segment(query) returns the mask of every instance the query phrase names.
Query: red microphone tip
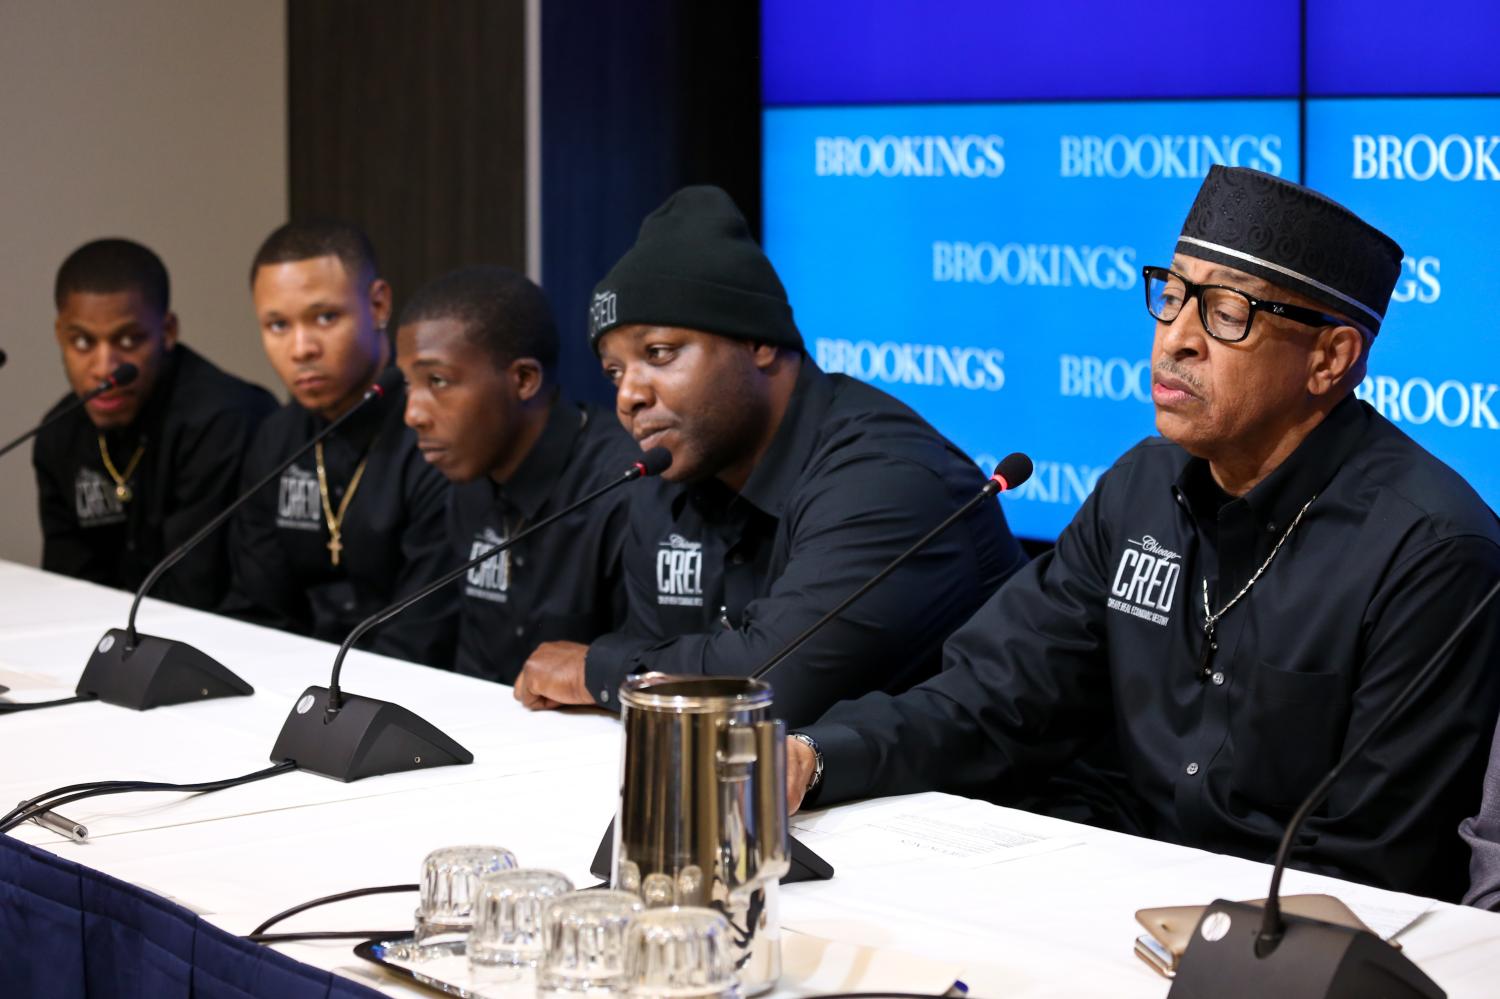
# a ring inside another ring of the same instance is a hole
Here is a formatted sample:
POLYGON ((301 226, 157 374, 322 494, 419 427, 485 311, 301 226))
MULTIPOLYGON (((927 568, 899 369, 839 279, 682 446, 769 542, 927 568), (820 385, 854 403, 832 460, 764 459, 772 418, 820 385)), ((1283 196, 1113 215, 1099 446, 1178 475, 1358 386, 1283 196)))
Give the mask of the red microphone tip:
POLYGON ((657 446, 644 453, 641 460, 633 466, 640 471, 641 476, 651 476, 660 475, 672 465, 672 455, 665 447, 657 446))
POLYGON ((403 375, 399 369, 394 367, 386 367, 371 384, 365 399, 383 399, 387 394, 398 391, 404 383, 403 375))
POLYGON ((1029 479, 1033 471, 1033 463, 1029 457, 1021 453, 1012 453, 999 462, 989 478, 999 486, 999 491, 1003 492, 1019 486, 1029 479))

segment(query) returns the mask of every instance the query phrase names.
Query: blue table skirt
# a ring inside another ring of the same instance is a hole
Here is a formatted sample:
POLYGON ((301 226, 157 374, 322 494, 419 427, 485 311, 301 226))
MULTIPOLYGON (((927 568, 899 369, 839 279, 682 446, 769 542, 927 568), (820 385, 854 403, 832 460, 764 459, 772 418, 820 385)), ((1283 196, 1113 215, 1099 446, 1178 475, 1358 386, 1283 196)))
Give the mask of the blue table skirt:
POLYGON ((0 834, 0 995, 8 999, 81 999, 85 997, 123 997, 127 999, 247 999, 252 996, 297 999, 378 999, 379 993, 349 980, 301 963, 262 945, 251 943, 214 926, 188 910, 150 892, 0 834))

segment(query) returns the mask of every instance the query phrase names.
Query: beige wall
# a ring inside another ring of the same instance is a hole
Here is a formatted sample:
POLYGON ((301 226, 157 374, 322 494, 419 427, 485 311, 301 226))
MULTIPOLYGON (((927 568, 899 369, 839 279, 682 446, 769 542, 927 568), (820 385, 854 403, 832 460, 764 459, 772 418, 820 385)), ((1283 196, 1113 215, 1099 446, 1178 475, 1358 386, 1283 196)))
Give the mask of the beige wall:
MULTIPOLYGON (((76 245, 102 235, 130 236, 153 248, 168 265, 183 340, 226 369, 279 390, 260 348, 245 286, 248 263, 260 239, 287 215, 285 4, 277 0, 0 0, 0 330, 0 346, 10 357, 0 374, 0 444, 31 425, 66 389, 53 332, 52 282, 59 262, 76 245)), ((41 552, 28 447, 0 460, 0 557, 36 565, 41 552)))

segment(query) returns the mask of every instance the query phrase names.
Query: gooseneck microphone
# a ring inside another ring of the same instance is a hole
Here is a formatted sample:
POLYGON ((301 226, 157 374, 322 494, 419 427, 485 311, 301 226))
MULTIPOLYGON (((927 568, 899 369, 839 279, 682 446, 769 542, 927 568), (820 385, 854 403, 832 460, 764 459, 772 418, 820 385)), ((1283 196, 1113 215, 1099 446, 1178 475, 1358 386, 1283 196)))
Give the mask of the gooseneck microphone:
POLYGON ((140 634, 136 631, 136 617, 141 601, 158 579, 224 523, 249 500, 299 458, 353 417, 358 411, 399 387, 402 375, 395 369, 386 369, 352 407, 300 447, 156 564, 136 591, 124 630, 110 629, 96 645, 75 691, 83 699, 93 698, 138 710, 217 697, 253 694, 253 688, 236 674, 194 647, 175 640, 140 634))
POLYGON ((647 452, 618 477, 518 533, 476 555, 458 567, 356 625, 342 643, 336 655, 328 687, 307 687, 288 715, 270 755, 272 762, 293 761, 299 769, 348 782, 380 774, 473 762, 472 754, 450 737, 415 714, 395 704, 342 692, 339 682, 343 661, 357 640, 367 632, 462 577, 465 573, 525 538, 628 482, 662 473, 671 465, 671 453, 661 446, 647 452))
MULTIPOLYGON (((759 680, 784 661, 820 630, 887 577, 907 559, 921 550, 981 502, 1023 484, 1033 473, 1033 463, 1027 455, 1017 452, 1007 456, 998 463, 992 474, 979 491, 816 621, 771 656, 750 675, 750 679, 759 680)), ((835 872, 830 864, 794 837, 788 835, 789 872, 780 879, 784 883, 831 879, 835 872)), ((611 880, 614 851, 614 822, 610 823, 590 864, 590 872, 607 881, 611 880)))
POLYGON ((399 386, 402 376, 397 369, 386 369, 353 406, 290 455, 179 546, 163 558, 151 571, 138 589, 128 614, 127 629, 127 645, 134 645, 136 641, 135 619, 141 600, 162 575, 225 522, 236 510, 282 473, 294 462, 332 434, 366 405, 380 399, 399 386))
POLYGON ((1268 895, 1262 908, 1219 900, 1208 906, 1183 956, 1169 998, 1185 999, 1211 996, 1226 999, 1274 994, 1280 999, 1319 999, 1348 996, 1421 997, 1440 999, 1445 993, 1397 949, 1366 930, 1283 913, 1279 894, 1282 877, 1298 832, 1314 810, 1322 804, 1343 772, 1432 679, 1444 658, 1500 592, 1500 583, 1494 584, 1372 724, 1301 803, 1288 824, 1277 851, 1268 895), (1227 932, 1238 920, 1260 927, 1254 934, 1227 932), (1226 932, 1209 931, 1210 920, 1218 920, 1226 932))
POLYGON ((494 545, 425 587, 359 623, 344 640, 336 656, 330 679, 327 712, 335 715, 342 705, 339 679, 344 658, 356 641, 371 629, 394 617, 426 597, 463 576, 468 571, 533 533, 584 506, 621 485, 639 478, 661 474, 670 466, 672 458, 667 448, 658 447, 645 454, 619 477, 579 499, 567 507, 537 522, 527 529, 494 545))
MULTIPOLYGON (((129 385, 136 380, 139 373, 138 368, 132 363, 126 362, 117 366, 109 376, 97 386, 84 394, 76 397, 67 405, 41 422, 35 427, 0 448, 0 457, 31 438, 47 427, 68 415, 95 398, 111 390, 129 385)), ((4 354, 0 351, 0 365, 4 364, 4 354)))
POLYGON ((1027 455, 1017 452, 1007 456, 999 462, 982 489, 890 562, 875 575, 783 647, 751 674, 751 679, 760 679, 785 660, 821 629, 883 580, 910 557, 920 551, 983 500, 1014 488, 1025 482, 1033 473, 1033 463, 1027 455))

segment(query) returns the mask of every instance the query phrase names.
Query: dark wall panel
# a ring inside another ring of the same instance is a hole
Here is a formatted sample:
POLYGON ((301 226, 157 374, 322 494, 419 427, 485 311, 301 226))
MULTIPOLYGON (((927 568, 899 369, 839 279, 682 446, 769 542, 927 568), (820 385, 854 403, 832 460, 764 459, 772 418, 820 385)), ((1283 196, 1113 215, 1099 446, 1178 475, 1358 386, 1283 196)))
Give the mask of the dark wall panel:
POLYGON ((293 219, 335 217, 362 224, 374 242, 399 304, 420 284, 451 268, 472 263, 497 263, 525 270, 524 4, 518 0, 288 0, 290 213, 293 219))
POLYGON ((699 0, 572 0, 542 3, 543 279, 559 318, 563 385, 573 395, 605 401, 613 397, 586 342, 586 310, 593 286, 633 242, 642 219, 678 187, 692 183, 718 183, 734 196, 757 233, 760 225, 760 125, 759 4, 754 2, 704 3, 699 0))

